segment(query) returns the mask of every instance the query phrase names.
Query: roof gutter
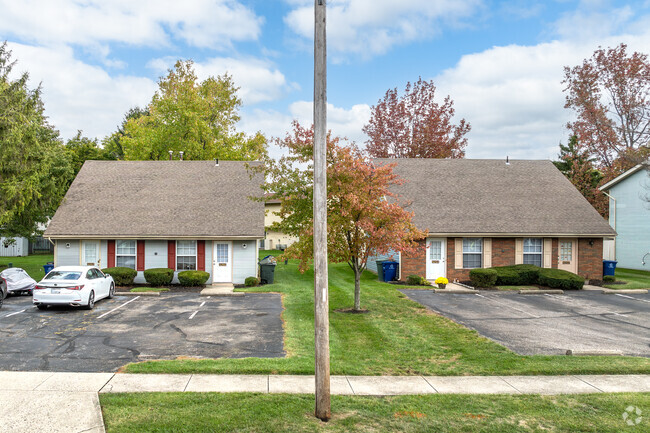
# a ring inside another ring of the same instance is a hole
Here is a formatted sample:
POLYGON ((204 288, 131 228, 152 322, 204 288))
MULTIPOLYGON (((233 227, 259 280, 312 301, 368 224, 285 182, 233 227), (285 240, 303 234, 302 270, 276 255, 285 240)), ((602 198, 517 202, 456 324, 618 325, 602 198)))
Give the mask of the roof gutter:
POLYGON ((149 239, 154 240, 193 240, 197 239, 210 240, 239 240, 264 239, 264 235, 248 235, 226 236, 211 236, 203 235, 183 236, 161 235, 109 235, 98 235, 76 234, 50 235, 48 239, 61 239, 106 239, 110 240, 117 239, 125 239, 134 240, 132 239, 147 240, 149 239))
POLYGON ((578 233, 574 234, 560 233, 489 233, 437 233, 429 232, 427 237, 486 237, 501 238, 524 237, 547 237, 570 238, 602 237, 609 237, 616 236, 616 233, 578 233))

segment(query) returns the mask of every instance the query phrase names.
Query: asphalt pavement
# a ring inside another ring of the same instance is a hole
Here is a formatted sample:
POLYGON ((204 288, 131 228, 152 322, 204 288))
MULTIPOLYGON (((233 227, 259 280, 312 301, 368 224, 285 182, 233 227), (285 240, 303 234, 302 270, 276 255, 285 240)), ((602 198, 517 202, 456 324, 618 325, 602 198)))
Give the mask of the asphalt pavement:
POLYGON ((650 294, 605 294, 590 292, 566 292, 562 295, 549 294, 524 295, 508 292, 481 291, 475 294, 457 294, 435 293, 430 290, 400 290, 410 298, 438 313, 468 327, 522 355, 545 354, 553 355, 566 354, 568 349, 575 353, 606 354, 618 354, 650 357, 650 294))
POLYGON ((282 308, 280 294, 248 294, 244 296, 227 298, 199 297, 197 293, 174 293, 153 297, 135 297, 117 296, 111 300, 106 299, 97 302, 94 310, 89 311, 67 306, 52 307, 42 312, 32 305, 31 296, 8 297, 0 311, 0 370, 78 372, 114 372, 126 363, 158 359, 174 359, 178 357, 208 358, 285 357, 281 317, 282 308))

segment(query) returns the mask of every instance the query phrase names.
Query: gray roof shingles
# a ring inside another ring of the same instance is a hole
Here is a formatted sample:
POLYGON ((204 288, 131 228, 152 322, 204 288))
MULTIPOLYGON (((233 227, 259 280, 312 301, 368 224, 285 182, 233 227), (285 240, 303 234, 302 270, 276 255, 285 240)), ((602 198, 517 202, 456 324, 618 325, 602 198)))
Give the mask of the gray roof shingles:
POLYGON ((451 234, 540 235, 583 236, 614 236, 615 232, 582 195, 550 161, 538 160, 511 160, 508 166, 504 160, 438 159, 375 159, 377 164, 398 163, 393 171, 408 182, 392 188, 400 197, 400 203, 407 204, 406 209, 414 213, 414 223, 421 229, 430 233, 451 234))
POLYGON ((251 175, 244 164, 257 164, 253 162, 221 161, 217 167, 214 161, 87 161, 75 179, 45 233, 45 237, 131 237, 135 238, 184 237, 206 238, 215 237, 264 237, 264 204, 247 198, 251 196, 261 197, 262 174, 251 175))

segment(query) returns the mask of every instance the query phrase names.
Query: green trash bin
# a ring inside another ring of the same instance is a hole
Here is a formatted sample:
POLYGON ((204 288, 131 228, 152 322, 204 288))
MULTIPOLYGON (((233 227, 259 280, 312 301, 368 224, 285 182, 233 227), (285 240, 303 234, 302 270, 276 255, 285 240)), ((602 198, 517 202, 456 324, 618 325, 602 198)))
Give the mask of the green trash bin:
POLYGON ((376 263, 377 268, 378 280, 383 282, 384 280, 384 273, 382 264, 388 260, 377 260, 376 263))
POLYGON ((267 256, 259 262, 260 270, 260 279, 262 284, 273 284, 274 280, 274 274, 276 263, 276 259, 272 256, 267 256))

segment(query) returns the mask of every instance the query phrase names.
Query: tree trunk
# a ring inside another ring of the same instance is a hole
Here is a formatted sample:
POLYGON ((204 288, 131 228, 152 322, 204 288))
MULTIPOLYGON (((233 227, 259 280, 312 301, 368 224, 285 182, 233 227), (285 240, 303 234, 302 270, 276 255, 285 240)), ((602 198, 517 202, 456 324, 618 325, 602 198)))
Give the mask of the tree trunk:
POLYGON ((358 311, 359 310, 361 309, 360 300, 360 281, 361 271, 358 265, 358 264, 355 263, 355 265, 353 269, 354 271, 355 282, 354 301, 354 309, 358 311))

